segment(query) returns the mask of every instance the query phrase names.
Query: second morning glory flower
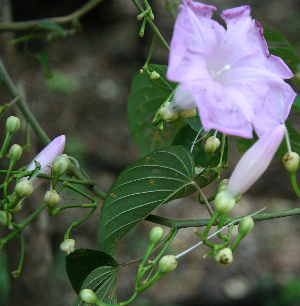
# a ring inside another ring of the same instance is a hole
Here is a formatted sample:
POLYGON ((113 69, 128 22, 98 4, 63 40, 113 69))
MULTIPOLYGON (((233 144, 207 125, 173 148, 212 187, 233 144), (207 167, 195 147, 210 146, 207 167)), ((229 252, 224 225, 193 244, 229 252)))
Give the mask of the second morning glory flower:
POLYGON ((284 62, 278 57, 269 54, 261 25, 250 17, 250 6, 245 6, 224 10, 221 14, 222 19, 227 23, 227 29, 211 18, 215 7, 188 0, 184 0, 181 10, 177 18, 171 43, 167 78, 172 81, 182 83, 175 93, 172 103, 168 106, 175 112, 190 109, 197 106, 202 124, 205 130, 215 129, 221 132, 246 138, 252 138, 253 127, 259 137, 285 120, 287 117, 296 94, 293 90, 284 80, 291 78, 293 74, 284 62))

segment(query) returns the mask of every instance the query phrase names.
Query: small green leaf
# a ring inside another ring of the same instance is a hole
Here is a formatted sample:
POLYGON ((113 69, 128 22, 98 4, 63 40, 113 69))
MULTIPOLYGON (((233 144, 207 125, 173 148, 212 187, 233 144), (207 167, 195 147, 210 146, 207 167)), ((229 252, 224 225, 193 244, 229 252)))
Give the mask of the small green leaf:
POLYGON ((47 54, 45 50, 43 50, 36 54, 36 56, 39 60, 42 65, 46 75, 47 80, 48 79, 52 78, 52 73, 49 66, 48 58, 47 54))
POLYGON ((66 268, 68 276, 73 288, 78 295, 85 280, 91 272, 100 267, 107 266, 114 269, 118 267, 119 265, 115 259, 110 255, 104 252, 96 250, 88 249, 78 249, 73 253, 72 253, 66 257, 66 268))
POLYGON ((177 132, 185 123, 184 121, 171 125, 165 124, 163 131, 159 131, 157 126, 153 126, 152 123, 153 118, 158 109, 165 101, 165 96, 153 88, 149 81, 147 73, 139 73, 134 76, 131 88, 131 93, 129 96, 127 108, 127 118, 131 133, 132 136, 140 151, 141 156, 145 156, 149 153, 162 147, 170 145, 173 138, 177 132))
POLYGON ((145 219, 152 211, 161 205, 177 198, 183 197, 190 194, 189 186, 193 185, 194 179, 195 167, 192 155, 183 146, 171 146, 153 152, 127 167, 121 174, 108 192, 102 207, 101 216, 97 237, 100 250, 102 250, 108 253, 113 253, 122 238, 141 221, 145 219))
POLYGON ((68 36, 65 30, 65 29, 56 23, 47 21, 45 21, 40 23, 39 23, 38 27, 36 28, 54 32, 55 32, 61 36, 64 37, 68 36))

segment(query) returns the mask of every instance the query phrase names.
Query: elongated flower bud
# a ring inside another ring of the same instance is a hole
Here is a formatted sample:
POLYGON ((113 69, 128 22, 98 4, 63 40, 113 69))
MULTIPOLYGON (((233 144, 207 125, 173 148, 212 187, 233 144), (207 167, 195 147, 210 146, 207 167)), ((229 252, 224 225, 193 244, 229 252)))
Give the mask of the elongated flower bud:
POLYGON ((242 157, 235 168, 229 180, 227 190, 227 195, 232 198, 237 198, 248 190, 267 168, 283 139, 285 134, 285 126, 280 124, 273 129, 264 134, 242 157))
POLYGON ((298 170, 299 164, 299 155, 295 152, 289 152, 285 154, 283 158, 283 162, 285 169, 289 172, 294 173, 298 170))
POLYGON ((6 131, 12 134, 14 134, 20 127, 20 119, 14 116, 11 116, 7 119, 6 124, 6 131))
MULTIPOLYGON (((43 149, 32 161, 27 168, 26 171, 30 171, 35 169, 35 161, 37 161, 41 166, 41 168, 38 173, 49 174, 50 174, 52 163, 55 158, 56 157, 62 154, 63 151, 65 146, 66 136, 62 135, 53 140, 50 144, 43 149)), ((43 181, 43 179, 35 177, 32 181, 31 181, 33 185, 33 189, 37 188, 43 181)), ((22 180, 27 179, 28 177, 24 178, 20 179, 22 180)))

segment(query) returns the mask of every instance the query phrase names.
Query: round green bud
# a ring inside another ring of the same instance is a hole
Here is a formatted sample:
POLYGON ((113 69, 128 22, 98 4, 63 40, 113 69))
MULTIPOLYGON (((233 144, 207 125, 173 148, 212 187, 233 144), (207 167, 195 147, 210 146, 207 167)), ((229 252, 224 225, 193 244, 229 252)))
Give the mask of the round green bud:
POLYGON ((158 113, 163 120, 172 120, 172 121, 177 119, 178 115, 178 113, 176 113, 169 109, 170 102, 168 102, 164 104, 166 105, 161 108, 160 109, 158 113))
POLYGON ((31 182, 27 180, 24 180, 20 182, 15 186, 15 189, 14 189, 16 193, 19 198, 23 198, 28 196, 32 194, 33 190, 33 187, 31 182))
POLYGON ((174 270, 177 266, 177 260, 175 256, 173 255, 166 255, 160 259, 159 264, 158 270, 159 270, 161 274, 165 274, 170 272, 174 270))
MULTIPOLYGON (((6 211, 2 211, 1 209, 0 214, 0 226, 7 226, 8 224, 7 216, 6 211)), ((10 213, 9 215, 10 221, 12 217, 10 213)))
POLYGON ((179 114, 179 115, 182 119, 186 119, 191 118, 195 116, 197 112, 196 108, 192 108, 194 109, 184 111, 180 111, 179 114))
POLYGON ((204 145, 206 153, 211 154, 215 152, 219 146, 220 145, 220 141, 217 137, 214 136, 210 137, 206 140, 205 147, 204 145))
POLYGON ((59 177, 65 173, 68 169, 70 164, 70 161, 67 155, 66 154, 62 154, 64 155, 58 156, 53 160, 52 167, 53 174, 55 177, 59 177))
POLYGON ((214 206, 216 211, 220 214, 228 213, 228 212, 232 210, 236 202, 233 198, 228 197, 226 191, 222 191, 216 195, 214 206))
POLYGON ((18 118, 14 116, 11 116, 7 119, 6 124, 6 131, 12 134, 14 134, 20 127, 20 122, 19 118, 18 118))
POLYGON ((13 162, 17 162, 20 158, 22 154, 22 147, 17 144, 16 144, 12 145, 12 146, 9 151, 9 159, 13 162))
POLYGON ((250 216, 246 216, 239 222, 238 229, 238 233, 244 236, 245 236, 250 233, 254 226, 254 222, 252 218, 250 216))
POLYGON ((219 183, 217 191, 219 193, 222 191, 226 191, 229 179, 224 179, 219 183))
POLYGON ((65 239, 60 245, 60 249, 65 252, 69 255, 71 253, 75 252, 75 240, 73 239, 65 239))
POLYGON ((283 158, 283 162, 285 169, 289 172, 294 173, 298 170, 299 164, 299 155, 295 152, 289 152, 285 154, 283 158))
POLYGON ((44 201, 47 206, 51 208, 53 208, 59 204, 60 202, 60 197, 55 190, 50 190, 52 191, 47 191, 44 197, 44 201))
POLYGON ((98 305, 100 301, 99 300, 94 292, 90 289, 84 289, 80 292, 80 296, 83 301, 84 302, 88 304, 94 305, 98 305))
POLYGON ((222 267, 225 267, 229 265, 233 260, 232 252, 230 248, 225 248, 219 251, 218 251, 214 258, 222 267))
POLYGON ((151 242, 155 244, 156 244, 162 239, 164 232, 162 228, 158 226, 156 227, 155 227, 151 230, 149 238, 150 242, 151 242))
POLYGON ((153 71, 152 73, 151 71, 150 78, 152 80, 156 80, 156 79, 160 78, 160 74, 155 71, 153 71))

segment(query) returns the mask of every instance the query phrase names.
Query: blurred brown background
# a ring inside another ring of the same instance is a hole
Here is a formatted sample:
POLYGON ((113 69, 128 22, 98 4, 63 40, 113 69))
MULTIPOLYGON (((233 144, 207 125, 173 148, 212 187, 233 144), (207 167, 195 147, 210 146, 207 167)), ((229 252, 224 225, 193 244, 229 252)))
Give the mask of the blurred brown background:
MULTIPOLYGON (((138 36, 141 23, 136 18, 138 11, 130 0, 105 0, 81 20, 84 32, 47 42, 40 40, 27 44, 13 46, 7 43, 20 34, 0 33, 0 54, 5 65, 15 83, 26 98, 27 103, 38 120, 51 139, 64 133, 67 137, 66 153, 77 158, 81 165, 103 190, 107 191, 118 175, 126 166, 139 158, 139 152, 132 140, 126 120, 126 103, 132 77, 145 63, 152 38, 152 30, 147 25, 144 39, 138 36), (47 80, 42 67, 33 54, 42 48, 47 51, 51 70, 54 76, 52 80, 47 80)), ((133 302, 132 306, 257 305, 300 305, 300 263, 299 216, 256 223, 253 231, 240 245, 235 253, 234 261, 228 268, 221 268, 210 258, 201 258, 209 250, 202 246, 181 258, 177 269, 165 277, 133 302)), ((70 223, 79 220, 88 213, 82 209, 73 209, 61 212, 52 219, 43 211, 24 232, 25 244, 25 259, 22 273, 18 279, 13 279, 9 272, 17 269, 20 252, 19 238, 16 238, 6 245, 0 255, 0 305, 72 306, 76 296, 67 279, 64 262, 65 254, 60 251, 59 246, 70 223)), ((275 159, 267 171, 234 209, 233 216, 250 214, 266 206, 266 212, 299 207, 300 202, 294 194, 280 160, 275 159)), ((206 1, 219 9, 213 16, 219 21, 220 10, 247 4, 251 5, 253 18, 259 21, 263 27, 281 31, 299 54, 300 2, 296 0, 274 0, 226 1, 206 1)), ((0 16, 2 22, 10 18, 7 7, 11 6, 11 18, 17 21, 67 15, 86 3, 80 0, 61 1, 54 0, 0 0, 0 16)), ((121 242, 115 254, 117 261, 124 262, 139 256, 147 249, 148 235, 154 224, 143 222, 121 242)), ((175 219, 209 218, 205 209, 197 203, 197 196, 193 196, 162 206, 154 213, 175 219)), ((100 213, 100 209, 91 219, 71 232, 71 238, 75 239, 77 248, 85 247, 97 249, 96 234, 100 213)), ((148 0, 155 13, 155 23, 167 41, 171 39, 173 24, 172 17, 164 10, 165 0, 148 0)), ((122 268, 118 282, 118 299, 123 302, 133 294, 137 265, 122 268)), ((176 255, 199 241, 191 229, 180 230, 168 252, 176 255)), ((15 216, 15 222, 20 222, 42 203, 43 194, 50 187, 46 183, 27 199, 21 212, 15 216)), ((22 121, 22 127, 13 140, 21 145, 25 144, 25 120, 15 106, 7 112, 0 124, 1 135, 4 140, 5 120, 9 115, 17 115, 22 121)), ((169 54, 158 40, 152 59, 152 63, 167 64, 169 54)), ((32 132, 32 151, 23 153, 22 165, 28 162, 44 147, 32 132)), ((241 154, 236 149, 232 138, 230 169, 221 173, 227 179, 241 154)), ((65 191, 64 204, 80 203, 80 199, 65 191)), ((0 89, 0 105, 11 101, 3 85, 0 89)), ((298 115, 292 111, 291 120, 300 132, 298 115)), ((210 196, 216 188, 215 184, 204 191, 210 196)), ((0 238, 9 233, 6 229, 0 228, 0 238)))

